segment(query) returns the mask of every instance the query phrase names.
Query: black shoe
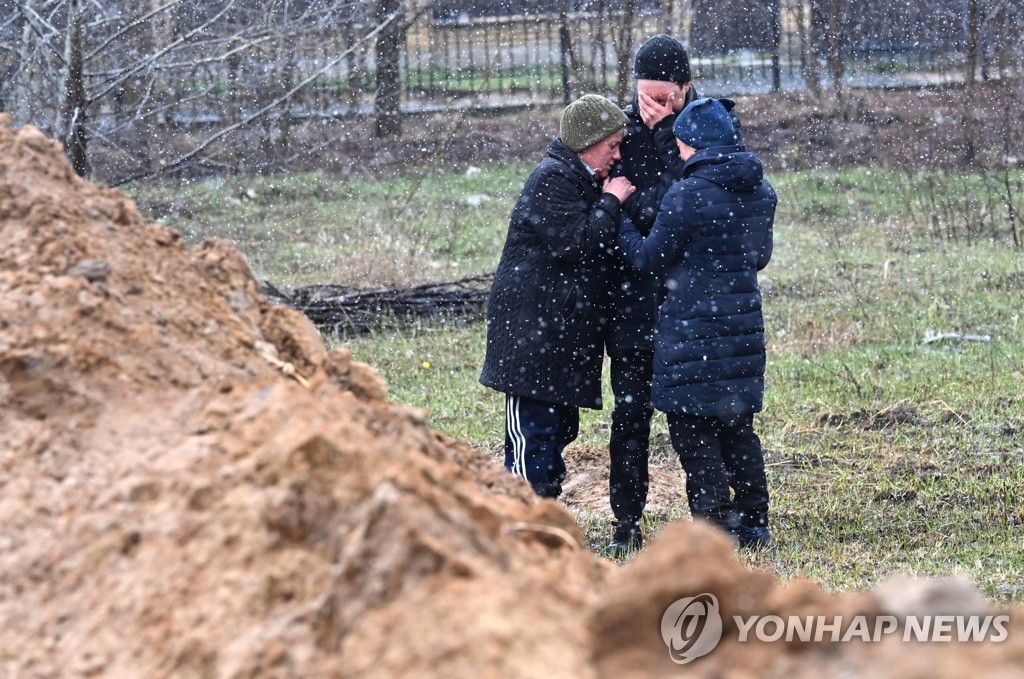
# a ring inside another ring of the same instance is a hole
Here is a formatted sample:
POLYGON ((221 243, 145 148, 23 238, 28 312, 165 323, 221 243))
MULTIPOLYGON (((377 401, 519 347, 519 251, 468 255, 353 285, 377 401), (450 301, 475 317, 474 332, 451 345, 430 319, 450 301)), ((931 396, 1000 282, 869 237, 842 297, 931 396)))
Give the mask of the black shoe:
POLYGON ((759 550, 770 548, 773 544, 773 540, 770 531, 767 527, 740 527, 736 533, 738 540, 738 546, 740 549, 759 550))
POLYGON ((556 498, 560 496, 562 492, 561 484, 557 481, 550 481, 533 484, 532 488, 537 495, 544 498, 556 498))
POLYGON ((604 556, 615 559, 622 559, 642 549, 643 545, 643 536, 638 521, 618 521, 611 540, 604 551, 604 556))

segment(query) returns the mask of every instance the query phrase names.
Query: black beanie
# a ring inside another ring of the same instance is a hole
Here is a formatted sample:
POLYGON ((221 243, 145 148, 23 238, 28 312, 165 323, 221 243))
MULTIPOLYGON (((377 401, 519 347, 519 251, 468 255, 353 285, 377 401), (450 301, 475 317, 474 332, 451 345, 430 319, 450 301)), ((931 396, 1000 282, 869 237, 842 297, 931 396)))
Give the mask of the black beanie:
POLYGON ((688 56, 685 48, 681 42, 674 37, 664 34, 659 34, 650 38, 642 44, 637 53, 634 62, 633 74, 636 79, 642 79, 673 82, 679 84, 690 82, 691 78, 688 56))

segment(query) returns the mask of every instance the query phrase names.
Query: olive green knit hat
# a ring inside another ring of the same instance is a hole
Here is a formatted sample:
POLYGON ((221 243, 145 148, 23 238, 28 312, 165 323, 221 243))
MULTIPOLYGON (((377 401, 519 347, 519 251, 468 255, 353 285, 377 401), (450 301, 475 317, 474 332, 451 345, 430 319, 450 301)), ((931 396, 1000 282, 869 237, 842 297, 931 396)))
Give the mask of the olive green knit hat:
POLYGON ((561 115, 560 124, 560 139, 571 150, 578 153, 583 151, 609 136, 626 128, 629 121, 621 109, 608 99, 600 95, 587 94, 567 106, 561 115))

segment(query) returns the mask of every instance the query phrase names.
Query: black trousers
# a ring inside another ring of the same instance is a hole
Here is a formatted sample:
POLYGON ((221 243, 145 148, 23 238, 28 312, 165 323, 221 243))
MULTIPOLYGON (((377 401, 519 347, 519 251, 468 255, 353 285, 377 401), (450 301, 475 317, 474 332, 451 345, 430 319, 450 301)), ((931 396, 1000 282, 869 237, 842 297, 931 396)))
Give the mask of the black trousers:
POLYGON ((673 447, 679 456, 686 478, 687 498, 692 516, 706 519, 728 530, 744 527, 768 526, 769 497, 761 442, 754 430, 752 414, 723 418, 693 416, 679 413, 668 413, 667 418, 673 447))
POLYGON ((609 493, 612 512, 619 522, 639 522, 646 503, 649 481, 648 470, 649 442, 653 410, 650 397, 653 366, 653 353, 648 351, 628 350, 611 354, 611 384, 614 396, 610 445, 610 470, 609 493))

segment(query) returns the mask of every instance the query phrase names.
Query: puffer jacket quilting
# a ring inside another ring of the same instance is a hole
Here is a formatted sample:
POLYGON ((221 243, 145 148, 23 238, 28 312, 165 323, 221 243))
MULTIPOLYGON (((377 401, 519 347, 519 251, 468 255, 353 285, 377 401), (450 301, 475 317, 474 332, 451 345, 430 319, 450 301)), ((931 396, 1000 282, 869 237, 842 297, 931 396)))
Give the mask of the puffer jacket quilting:
POLYGON ((773 225, 777 194, 763 177, 763 169, 756 155, 745 151, 742 145, 701 150, 685 163, 684 179, 674 184, 664 196, 657 219, 646 240, 626 219, 618 242, 629 262, 663 281, 666 297, 658 310, 652 400, 658 410, 704 416, 727 416, 761 411, 763 404, 765 357, 764 326, 756 272, 766 266, 772 254, 773 225))

